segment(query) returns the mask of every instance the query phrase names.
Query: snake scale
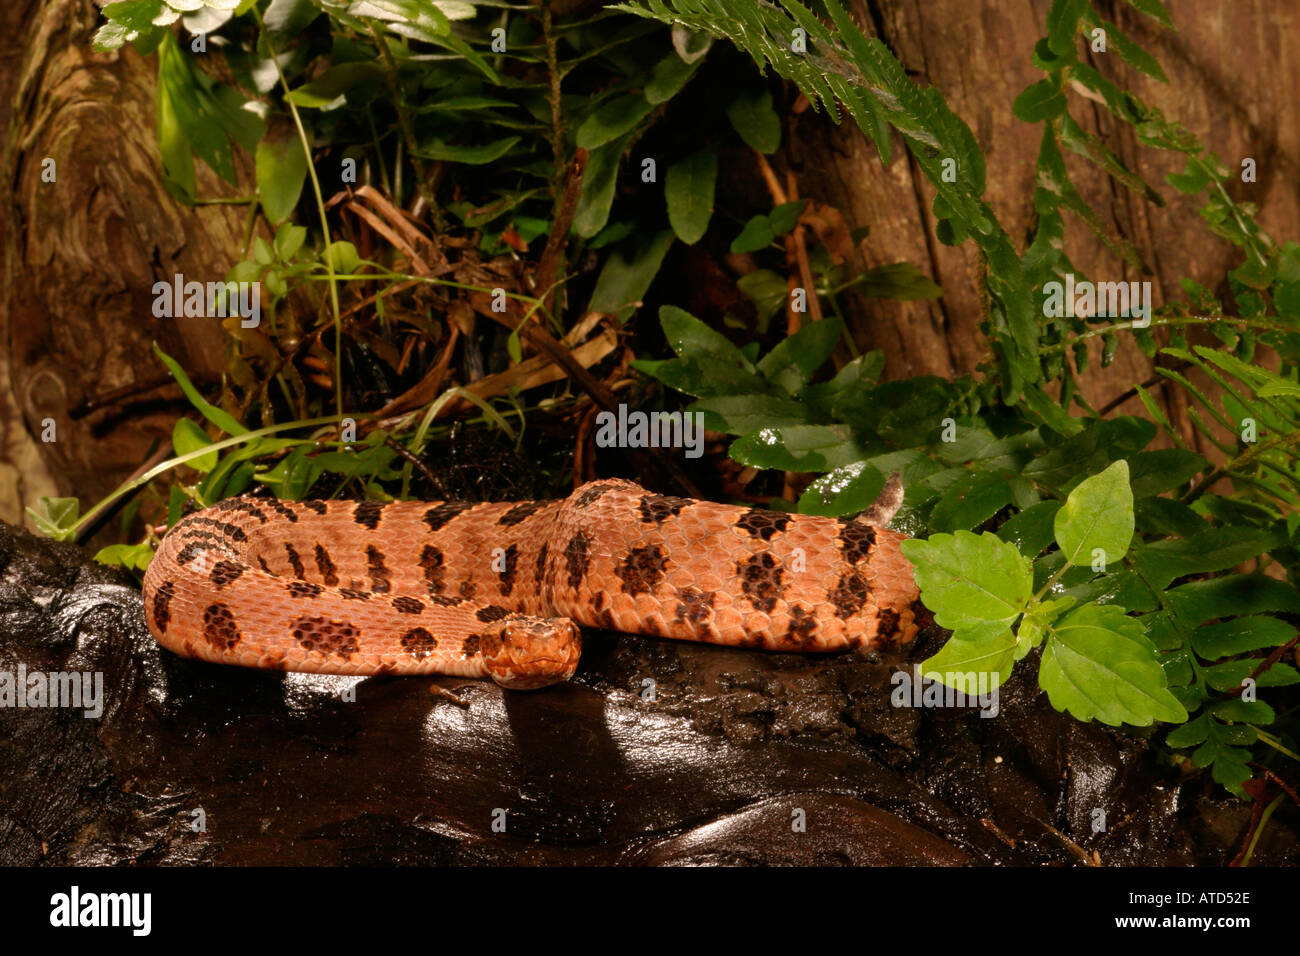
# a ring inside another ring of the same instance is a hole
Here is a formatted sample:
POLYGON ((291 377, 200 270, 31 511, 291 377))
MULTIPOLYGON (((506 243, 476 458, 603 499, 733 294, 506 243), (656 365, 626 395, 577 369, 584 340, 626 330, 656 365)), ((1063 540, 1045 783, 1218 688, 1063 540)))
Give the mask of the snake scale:
POLYGON ((907 642, 916 634, 921 607, 910 566, 898 549, 905 536, 854 518, 831 519, 655 494, 626 480, 588 482, 565 499, 506 503, 335 501, 281 502, 271 498, 235 497, 186 517, 169 530, 144 577, 145 613, 153 637, 178 655, 220 663, 332 674, 439 674, 491 678, 508 689, 532 689, 566 680, 576 671, 581 647, 579 625, 679 639, 783 651, 820 652, 907 642))

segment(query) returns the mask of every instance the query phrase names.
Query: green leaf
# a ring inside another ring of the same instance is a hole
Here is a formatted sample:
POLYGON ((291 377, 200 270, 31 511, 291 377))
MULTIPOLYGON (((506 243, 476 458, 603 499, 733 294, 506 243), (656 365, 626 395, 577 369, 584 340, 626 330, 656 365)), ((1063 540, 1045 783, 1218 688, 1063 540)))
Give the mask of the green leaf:
POLYGON ((793 395, 798 394, 816 372, 830 357, 841 337, 843 327, 837 318, 830 317, 807 325, 791 336, 785 338, 757 363, 757 370, 764 378, 793 395))
POLYGON ((697 152, 669 168, 666 175, 665 194, 670 224, 679 239, 688 244, 694 244, 704 236, 713 211, 714 193, 717 176, 717 154, 711 147, 697 152))
POLYGON ((699 64, 698 60, 688 63, 675 53, 665 57, 654 66, 652 79, 644 87, 643 93, 647 101, 653 105, 658 105, 670 99, 680 91, 695 72, 699 64))
POLYGON ((922 676, 945 684, 969 695, 996 689, 1009 677, 1016 658, 1017 638, 1003 622, 995 621, 983 624, 971 625, 955 631, 939 652, 920 664, 922 676), (979 675, 988 675, 981 683, 979 675))
POLYGON ((732 444, 728 454, 735 462, 756 467, 799 472, 824 472, 860 460, 866 452, 852 440, 852 431, 845 425, 789 425, 768 427, 743 436, 732 444))
POLYGON ((766 89, 755 91, 748 91, 736 97, 727 107, 727 115, 734 129, 748 145, 762 153, 771 154, 779 148, 781 140, 780 120, 773 107, 772 94, 766 89))
POLYGON ((1276 618, 1259 615, 1249 615, 1198 627, 1192 637, 1192 647, 1198 655, 1207 660, 1215 660, 1264 648, 1277 647, 1290 641, 1296 634, 1296 627, 1276 618))
POLYGON ((1129 459, 1130 476, 1133 498, 1138 499, 1157 495, 1180 487, 1207 467, 1208 462, 1201 456, 1186 450, 1174 448, 1144 451, 1129 459))
POLYGON ((112 544, 101 549, 94 555, 94 560, 99 563, 110 566, 119 566, 132 570, 143 571, 147 568, 154 555, 154 548, 147 542, 133 545, 125 544, 112 544))
POLYGON ((641 92, 621 95, 602 105, 579 126, 577 134, 577 146, 590 150, 605 145, 631 132, 652 110, 653 106, 641 92))
POLYGON ((1259 555, 1275 544, 1275 535, 1265 530, 1239 526, 1209 528, 1189 538, 1163 540, 1140 546, 1134 551, 1134 560, 1154 587, 1162 589, 1175 579, 1186 575, 1225 570, 1259 555))
POLYGON ((1047 16, 1048 45, 1052 52, 1061 57, 1074 53, 1078 28, 1078 22, 1088 8, 1088 0, 1054 0, 1047 16))
POLYGON ((574 230, 580 237, 591 238, 605 228, 613 200, 619 163, 630 137, 625 137, 590 152, 574 219, 574 230))
POLYGON ((1190 582, 1165 592, 1165 599, 1183 624, 1188 627, 1194 627, 1216 617, 1277 612, 1300 614, 1300 593, 1291 585, 1262 574, 1235 574, 1215 579, 1190 582))
POLYGON ((785 235, 794 229, 808 202, 805 198, 780 204, 773 209, 768 217, 769 223, 774 236, 779 237, 785 235))
POLYGON ((799 509, 800 513, 834 517, 862 512, 872 505, 884 486, 887 477, 877 468, 864 460, 835 469, 814 482, 799 499, 799 509))
POLYGON ((336 274, 353 274, 362 262, 354 244, 345 240, 336 240, 324 249, 322 253, 322 259, 328 262, 336 274))
POLYGON ((775 242, 776 236, 768 217, 761 215, 754 215, 746 224, 739 235, 730 243, 730 252, 737 254, 749 253, 761 250, 775 242))
POLYGON ((1134 533, 1133 500, 1127 463, 1121 459, 1099 474, 1086 479, 1075 487, 1054 519, 1054 535, 1067 561, 1073 564, 1091 565, 1099 549, 1107 566, 1116 565, 1127 552, 1134 533))
POLYGON ((1001 526, 997 532, 998 538, 1013 543, 1024 556, 1032 559, 1041 553, 1054 539, 1053 531, 1055 516, 1063 505, 1057 501, 1043 501, 1026 509, 1013 517, 1001 526))
POLYGON ((902 543, 902 553, 914 566, 914 577, 922 592, 922 599, 940 625, 952 630, 993 621, 1011 621, 1024 610, 1032 593, 1032 577, 1028 563, 1015 547, 988 533, 978 535, 959 530, 955 535, 937 534, 926 540, 910 539, 902 543))
POLYGON ((998 475, 986 472, 970 472, 947 489, 930 513, 929 522, 932 529, 943 532, 971 529, 983 523, 1012 501, 1012 490, 1007 481, 998 475))
POLYGON ((1165 674, 1140 623, 1115 606, 1084 605, 1070 613, 1053 627, 1043 652, 1039 680, 1053 707, 1083 720, 1098 720, 1113 727, 1124 723, 1146 727, 1156 720, 1179 723, 1187 719, 1186 710, 1168 690, 1165 674))
POLYGON ((329 106, 360 84, 369 92, 384 76, 384 69, 376 62, 361 61, 339 64, 328 69, 310 82, 291 91, 286 98, 295 105, 311 108, 321 108, 329 106))
POLYGON ((617 314, 625 308, 639 304, 658 272, 661 264, 674 239, 672 231, 663 230, 633 251, 630 259, 619 248, 611 253, 600 272, 587 310, 617 314))
POLYGON ((511 136, 477 146, 448 144, 436 138, 423 144, 416 152, 420 157, 469 165, 484 165, 494 162, 502 157, 522 139, 518 136, 511 136))
POLYGON ((79 499, 72 497, 55 497, 41 496, 39 499, 40 511, 27 507, 25 511, 39 530, 48 536, 61 541, 72 540, 75 534, 75 527, 80 515, 79 499))
POLYGON ((690 406, 690 410, 703 412, 706 429, 740 435, 760 432, 764 429, 780 429, 798 425, 814 424, 808 420, 808 410, 803 404, 791 399, 763 394, 732 394, 701 398, 690 406))
POLYGON ((1012 111, 1016 118, 1028 123, 1036 123, 1054 119, 1066 110, 1066 100, 1058 85, 1050 79, 1044 79, 1033 84, 1024 90, 1013 102, 1012 111))
MULTIPOLYGON (((176 455, 181 456, 201 449, 211 444, 210 440, 200 427, 192 420, 185 418, 176 420, 173 431, 172 444, 176 455)), ((210 471, 216 466, 219 456, 218 452, 214 451, 191 460, 188 464, 196 470, 205 473, 210 471)))
POLYGON ((938 298, 943 294, 942 288, 921 272, 912 262, 896 262, 875 267, 866 271, 845 286, 856 288, 862 296, 907 301, 938 298))
POLYGON ((228 413, 204 400, 177 362, 161 350, 155 341, 152 346, 154 352, 168 369, 191 404, 205 418, 231 437, 247 434, 247 430, 228 413))
POLYGON ((302 145, 292 127, 284 124, 273 124, 257 147, 255 162, 259 197, 268 220, 277 224, 287 218, 297 205, 307 174, 307 164, 302 145))

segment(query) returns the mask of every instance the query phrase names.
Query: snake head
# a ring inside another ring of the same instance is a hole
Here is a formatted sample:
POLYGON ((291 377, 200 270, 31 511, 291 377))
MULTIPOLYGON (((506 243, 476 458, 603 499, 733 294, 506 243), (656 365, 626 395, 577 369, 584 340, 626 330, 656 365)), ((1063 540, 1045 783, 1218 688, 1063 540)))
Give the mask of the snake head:
POLYGON ((568 680, 576 670, 581 652, 581 639, 578 627, 568 618, 521 617, 507 622, 498 634, 483 638, 481 649, 487 673, 501 686, 513 690, 540 688, 568 680))

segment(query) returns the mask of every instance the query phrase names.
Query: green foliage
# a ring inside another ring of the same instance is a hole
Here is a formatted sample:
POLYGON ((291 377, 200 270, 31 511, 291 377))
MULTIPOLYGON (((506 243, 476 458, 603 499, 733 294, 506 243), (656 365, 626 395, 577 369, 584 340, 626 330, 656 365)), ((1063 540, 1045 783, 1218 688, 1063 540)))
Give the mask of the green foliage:
MULTIPOLYGON (((1300 676, 1286 658, 1300 613, 1300 481, 1293 455, 1300 427, 1300 245, 1275 243, 1223 186, 1234 173, 1193 135, 1092 65, 1079 48, 1100 28, 1123 70, 1166 81, 1159 63, 1086 0, 1054 0, 1031 59, 1044 74, 1008 105, 1022 122, 1041 124, 1031 231, 1023 256, 984 200, 986 164, 974 136, 936 89, 917 87, 892 51, 855 25, 839 0, 824 0, 825 20, 797 0, 632 0, 588 19, 555 23, 549 45, 534 16, 510 14, 508 59, 534 68, 509 72, 489 45, 500 11, 452 0, 243 0, 207 0, 203 11, 223 33, 233 82, 223 85, 192 66, 167 28, 181 13, 161 0, 129 0, 108 6, 96 46, 159 51, 159 140, 169 189, 181 201, 195 202, 194 155, 232 183, 235 146, 255 155, 260 209, 277 230, 272 243, 257 237, 230 278, 263 281, 274 330, 298 337, 292 302, 334 315, 336 343, 343 333, 338 309, 319 290, 357 283, 417 281, 410 272, 361 258, 352 242, 329 235, 322 196, 303 228, 303 187, 351 152, 402 208, 425 186, 428 162, 451 167, 457 196, 423 196, 437 225, 471 239, 482 256, 538 254, 555 220, 563 170, 579 147, 589 151, 565 258, 596 257, 590 296, 567 303, 632 319, 676 244, 721 239, 756 265, 736 286, 754 305, 756 324, 727 314, 720 331, 669 304, 658 315, 673 358, 636 360, 640 372, 690 397, 709 428, 734 436, 730 456, 746 466, 814 475, 796 506, 805 513, 841 516, 866 509, 895 470, 907 489, 896 523, 914 537, 904 545, 926 604, 953 635, 922 671, 968 689, 976 676, 1033 667, 1053 706, 1079 719, 1140 726, 1173 722, 1164 744, 1235 793, 1279 756, 1294 758, 1296 729, 1286 691, 1300 676), (935 190, 936 239, 976 243, 985 264, 987 362, 974 377, 881 382, 882 354, 857 354, 837 299, 846 289, 903 300, 942 293, 910 263, 884 265, 852 279, 803 224, 812 211, 805 200, 735 215, 715 211, 719 158, 729 150, 778 151, 782 146, 778 85, 734 71, 723 38, 796 88, 837 122, 846 113, 888 161, 895 131, 935 190), (1144 327, 1126 316, 1043 314, 1043 287, 1077 271, 1065 253, 1066 222, 1083 224, 1135 272, 1144 269, 1142 252, 1110 229, 1072 180, 1066 154, 1093 165, 1140 201, 1160 206, 1163 196, 1075 118, 1100 106, 1147 146, 1180 154, 1184 168, 1159 185, 1203 197, 1206 229, 1240 249, 1244 260, 1226 276, 1227 302, 1192 281, 1144 327), (1193 401, 1192 426, 1224 455, 1218 467, 1192 451, 1143 387, 1134 389, 1152 419, 1099 417, 1078 394, 1090 338, 1101 338, 1103 367, 1127 334, 1150 356, 1164 349, 1159 373, 1193 401), (633 153, 692 85, 715 95, 689 97, 696 129, 657 148, 664 196, 648 204, 633 153), (810 297, 830 317, 814 322, 791 311, 794 334, 773 343, 769 321, 792 303, 783 246, 796 228, 809 238, 810 297), (1205 329, 1222 347, 1188 343, 1187 328, 1205 329), (1277 372, 1255 360, 1261 346, 1280 357, 1277 372), (1175 448, 1149 448, 1160 430, 1175 448)), ((169 489, 168 518, 260 482, 291 498, 321 487, 378 497, 407 491, 412 468, 391 446, 418 454, 432 435, 435 412, 454 396, 479 402, 480 421, 514 435, 515 396, 491 405, 453 388, 392 429, 374 429, 353 446, 336 440, 342 393, 331 417, 291 365, 215 405, 203 399, 172 360, 161 356, 206 424, 178 423, 169 468, 188 463, 198 479, 169 489)), ((56 500, 32 520, 66 539, 96 515, 56 500)), ((101 558, 141 568, 149 542, 106 549, 101 558)), ((1173 23, 1161 0, 1130 0, 1130 7, 1166 29, 1173 23)), ((240 356, 231 378, 255 383, 266 357, 240 356)), ((566 320, 525 297, 537 320, 562 331, 566 320)), ((518 335, 506 347, 520 360, 518 335)))

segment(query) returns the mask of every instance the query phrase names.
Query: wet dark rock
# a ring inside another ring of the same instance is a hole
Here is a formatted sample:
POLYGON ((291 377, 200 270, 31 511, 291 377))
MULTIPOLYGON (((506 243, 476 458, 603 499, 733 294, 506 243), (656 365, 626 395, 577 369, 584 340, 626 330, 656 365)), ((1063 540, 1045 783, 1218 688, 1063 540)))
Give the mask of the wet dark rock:
MULTIPOLYGON (((1182 786, 1140 738, 1072 720, 1051 710, 1025 668, 1003 690, 1000 716, 986 720, 973 711, 898 709, 890 703, 892 673, 910 666, 906 656, 772 654, 602 633, 588 634, 582 666, 572 683, 539 692, 509 694, 490 682, 453 679, 342 678, 249 671, 181 660, 158 648, 144 628, 139 592, 125 574, 93 564, 83 551, 0 526, 0 671, 97 671, 104 676, 104 710, 97 719, 70 708, 0 708, 0 863, 443 864, 1083 864, 1222 864, 1234 857, 1250 825, 1250 807, 1198 782, 1182 786), (460 697, 466 708, 432 691, 435 685, 460 697)), ((1260 863, 1297 862, 1300 852, 1279 813, 1255 851, 1260 863)), ((930 653, 941 635, 928 635, 911 659, 930 653)))

